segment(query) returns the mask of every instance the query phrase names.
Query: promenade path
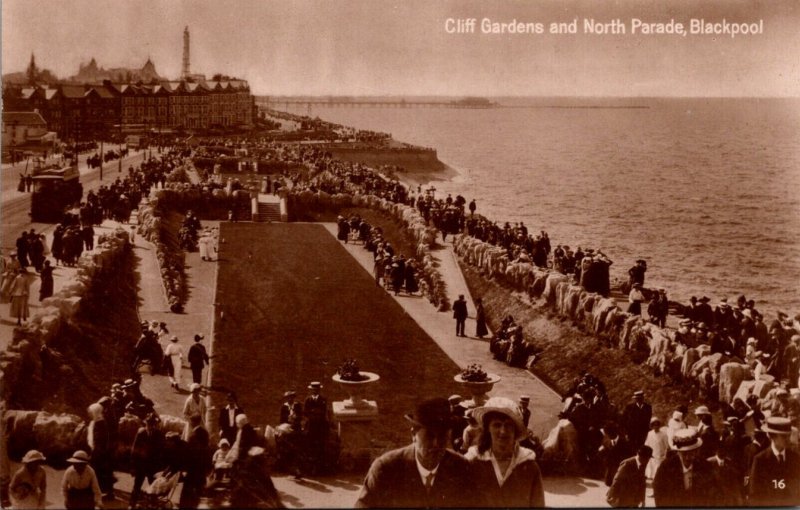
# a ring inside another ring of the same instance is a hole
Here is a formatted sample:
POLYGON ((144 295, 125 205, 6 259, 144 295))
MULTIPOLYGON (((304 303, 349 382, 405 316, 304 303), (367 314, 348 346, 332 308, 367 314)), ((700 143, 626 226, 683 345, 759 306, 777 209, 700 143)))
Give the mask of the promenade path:
MULTIPOLYGON (((454 322, 451 312, 438 312, 426 300, 402 295, 394 298, 451 359, 460 366, 476 362, 502 377, 491 394, 513 397, 528 393, 531 397, 531 429, 543 439, 556 421, 556 415, 561 407, 560 398, 540 381, 525 370, 512 368, 491 359, 487 342, 473 338, 459 338, 454 336, 454 322)), ((186 261, 190 295, 183 314, 169 313, 154 246, 137 235, 134 249, 138 259, 140 314, 141 319, 165 321, 171 333, 177 335, 180 343, 187 351, 195 333, 206 335, 205 345, 210 348, 214 309, 217 263, 200 261, 199 253, 187 253, 186 261)), ((273 480, 285 505, 290 508, 351 508, 357 499, 364 473, 348 473, 338 475, 297 480, 285 475, 274 475, 273 480)), ((574 477, 561 477, 544 479, 547 506, 559 507, 606 507, 605 498, 606 489, 602 482, 574 477)), ((188 395, 186 388, 191 381, 189 368, 183 368, 181 391, 173 391, 166 376, 143 375, 142 392, 153 400, 159 413, 181 417, 183 403, 188 395)), ((434 252, 452 301, 458 294, 466 294, 471 315, 467 325, 468 334, 474 333, 474 305, 449 244, 444 244, 434 252)), ((106 508, 126 508, 132 482, 130 475, 118 471, 116 484, 117 500, 106 503, 106 508)), ((59 487, 63 472, 48 467, 48 508, 63 508, 59 487)), ((372 256, 361 245, 348 245, 344 248, 371 274, 372 256)), ((335 224, 325 224, 335 239, 335 224)), ((216 222, 203 222, 203 226, 214 226, 216 222)), ((179 498, 180 488, 174 495, 175 503, 179 498)), ((204 382, 208 377, 207 369, 204 373, 204 382)))

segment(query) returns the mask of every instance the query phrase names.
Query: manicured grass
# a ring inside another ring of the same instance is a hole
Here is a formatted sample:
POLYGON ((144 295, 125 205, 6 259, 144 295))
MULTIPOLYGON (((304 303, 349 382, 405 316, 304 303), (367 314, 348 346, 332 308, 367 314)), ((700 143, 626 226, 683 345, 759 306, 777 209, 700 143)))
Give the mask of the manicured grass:
POLYGON ((372 278, 320 224, 282 224, 222 223, 220 257, 216 300, 223 315, 216 323, 214 385, 227 387, 236 391, 252 422, 258 425, 277 424, 282 396, 285 390, 295 389, 300 399, 304 399, 309 381, 320 380, 329 402, 347 397, 330 379, 345 358, 356 357, 362 370, 379 373, 381 380, 367 388, 367 398, 378 400, 380 415, 375 424, 373 436, 378 445, 395 446, 407 444, 410 439, 409 426, 402 414, 412 412, 419 399, 456 393, 458 388, 452 378, 460 370, 385 291, 376 287, 372 278))

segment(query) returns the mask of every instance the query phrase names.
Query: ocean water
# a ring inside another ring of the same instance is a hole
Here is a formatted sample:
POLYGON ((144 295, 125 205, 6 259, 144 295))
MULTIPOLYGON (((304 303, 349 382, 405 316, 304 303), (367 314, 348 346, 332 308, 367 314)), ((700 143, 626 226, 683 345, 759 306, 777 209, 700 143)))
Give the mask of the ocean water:
POLYGON ((708 295, 714 302, 744 294, 763 311, 800 312, 800 99, 722 99, 534 100, 499 100, 517 107, 480 110, 395 108, 352 108, 318 107, 293 110, 346 125, 389 132, 398 140, 437 148, 440 159, 460 173, 450 181, 433 183, 439 196, 450 193, 477 200, 478 212, 498 221, 523 221, 531 231, 546 230, 555 244, 600 248, 613 259, 612 276, 624 277, 637 257, 648 260, 647 286, 664 286, 672 299, 687 301, 691 295, 708 295), (643 108, 618 108, 626 104, 643 108))

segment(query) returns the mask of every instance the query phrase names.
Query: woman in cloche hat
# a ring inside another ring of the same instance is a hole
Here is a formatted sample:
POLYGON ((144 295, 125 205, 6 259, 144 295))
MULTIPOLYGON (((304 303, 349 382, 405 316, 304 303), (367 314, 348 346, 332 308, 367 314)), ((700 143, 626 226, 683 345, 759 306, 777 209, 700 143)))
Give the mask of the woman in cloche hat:
POLYGON ((465 456, 475 467, 477 489, 483 492, 486 500, 499 507, 545 507, 541 474, 534 452, 517 444, 527 435, 518 404, 512 400, 502 397, 492 397, 481 407, 474 409, 473 415, 483 429, 477 446, 470 447, 465 456))
POLYGON ((15 473, 10 483, 9 490, 12 501, 13 508, 26 509, 44 508, 46 501, 46 475, 42 465, 46 460, 42 453, 36 450, 29 450, 22 459, 23 466, 15 473))

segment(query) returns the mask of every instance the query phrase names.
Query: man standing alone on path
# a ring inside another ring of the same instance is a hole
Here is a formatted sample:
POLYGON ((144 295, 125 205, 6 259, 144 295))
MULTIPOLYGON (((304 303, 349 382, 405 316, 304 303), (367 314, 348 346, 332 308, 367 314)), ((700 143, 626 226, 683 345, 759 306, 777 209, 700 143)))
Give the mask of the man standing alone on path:
POLYGON ((328 419, 328 411, 327 400, 319 393, 322 386, 320 382, 311 382, 307 388, 312 392, 305 400, 303 412, 307 420, 306 424, 306 428, 308 451, 312 471, 316 470, 321 467, 324 460, 324 454, 329 426, 328 419))
POLYGON ((458 299, 453 303, 453 316, 456 320, 456 336, 465 337, 465 325, 468 313, 467 310, 467 304, 463 295, 459 295, 458 299))
POLYGON ((209 363, 209 357, 204 346, 201 342, 205 336, 197 334, 194 337, 194 344, 190 347, 187 358, 192 371, 193 383, 202 384, 202 372, 205 365, 209 363))

